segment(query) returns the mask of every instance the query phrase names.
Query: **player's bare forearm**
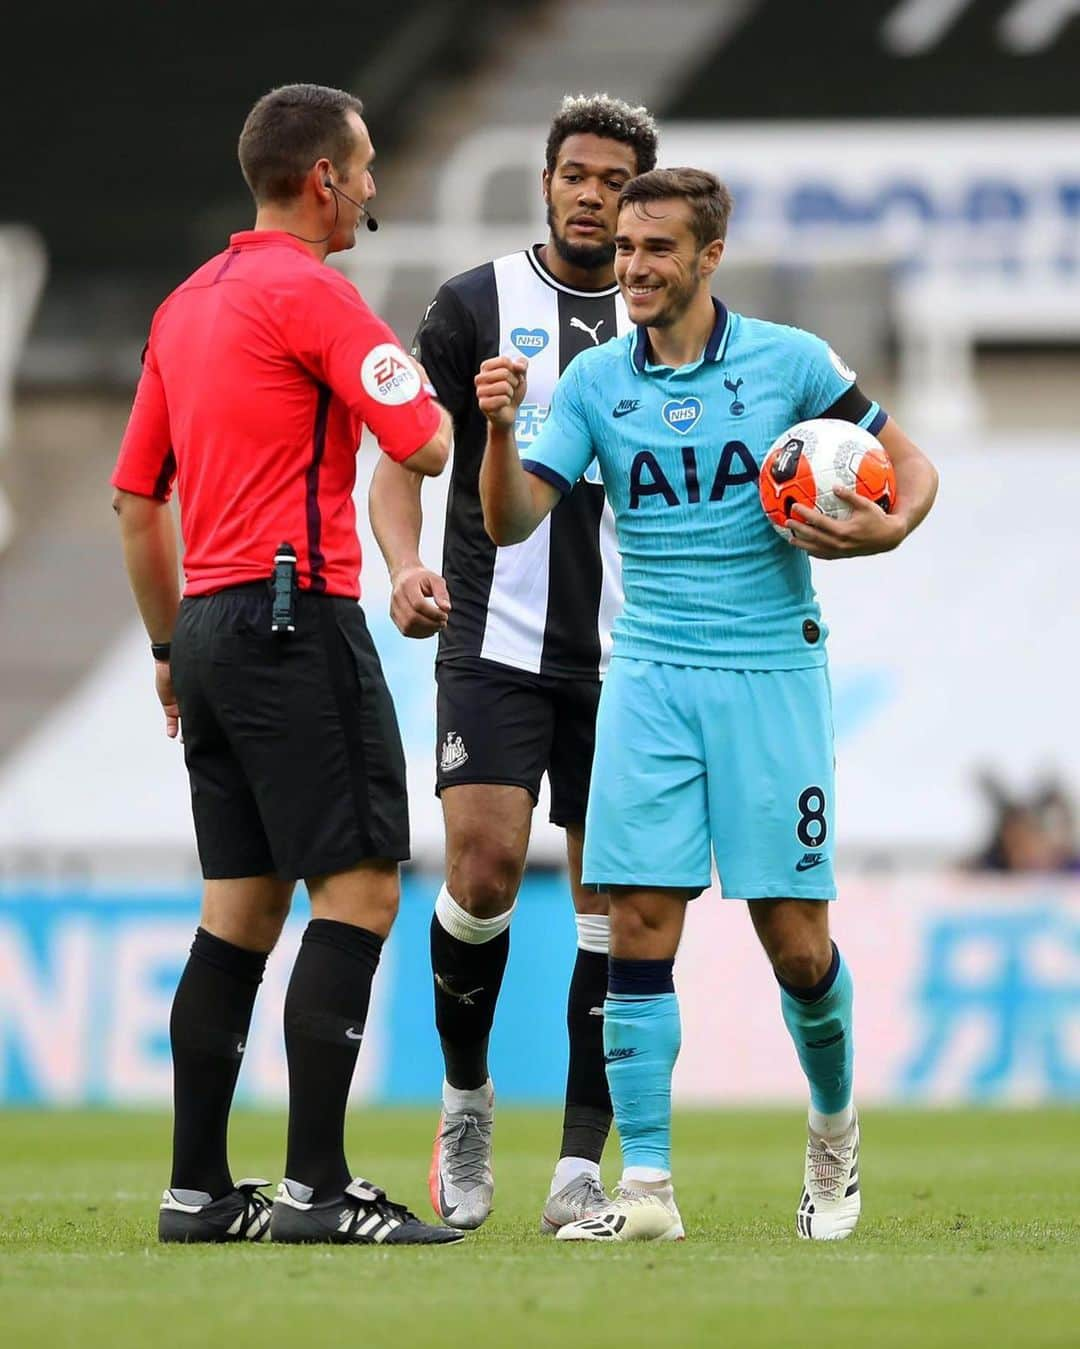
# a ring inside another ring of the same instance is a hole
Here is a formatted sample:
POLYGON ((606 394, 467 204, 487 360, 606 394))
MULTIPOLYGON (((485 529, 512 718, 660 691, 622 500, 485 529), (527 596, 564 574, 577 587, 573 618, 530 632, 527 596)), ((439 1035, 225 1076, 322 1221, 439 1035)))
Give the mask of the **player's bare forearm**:
POLYGON ((384 457, 375 468, 369 493, 369 512, 373 529, 392 581, 390 612, 395 625, 406 637, 423 638, 433 635, 446 625, 451 606, 447 588, 443 577, 424 565, 419 552, 422 523, 421 477, 405 466, 384 457))
POLYGON ((487 442, 480 472, 479 485, 485 528, 489 536, 499 547, 517 543, 529 537, 549 512, 559 497, 555 489, 522 467, 512 428, 489 423, 487 442))
POLYGON ((436 403, 440 418, 439 424, 433 437, 424 445, 419 448, 403 462, 413 473, 424 476, 440 476, 448 460, 452 441, 452 420, 445 408, 436 403))
POLYGON ((499 356, 485 360, 475 378, 477 403, 488 422, 487 440, 479 476, 479 487, 485 528, 490 538, 499 546, 515 544, 530 536, 560 498, 556 489, 522 467, 514 433, 517 410, 523 401, 527 384, 527 361, 520 357, 499 356))
POLYGON ((938 475, 932 463, 906 434, 890 418, 877 436, 892 460, 897 479, 897 503, 888 515, 875 503, 842 486, 833 489, 836 496, 851 507, 850 518, 835 521, 815 509, 796 504, 793 508, 789 531, 791 544, 817 559, 828 560, 872 555, 893 550, 918 526, 930 511, 937 491, 938 475))
POLYGON ((382 455, 373 474, 369 491, 369 511, 372 528, 392 579, 402 568, 420 564, 419 546, 422 524, 421 475, 382 455))
POLYGON ((165 502, 118 490, 114 493, 113 507, 118 516, 126 569, 137 606, 151 641, 164 643, 171 640, 180 598, 177 542, 171 511, 165 502))
POLYGON ((904 537, 910 534, 926 517, 933 505, 938 490, 938 474, 930 460, 890 417, 881 429, 878 438, 893 462, 897 481, 897 504, 893 514, 904 526, 904 537))

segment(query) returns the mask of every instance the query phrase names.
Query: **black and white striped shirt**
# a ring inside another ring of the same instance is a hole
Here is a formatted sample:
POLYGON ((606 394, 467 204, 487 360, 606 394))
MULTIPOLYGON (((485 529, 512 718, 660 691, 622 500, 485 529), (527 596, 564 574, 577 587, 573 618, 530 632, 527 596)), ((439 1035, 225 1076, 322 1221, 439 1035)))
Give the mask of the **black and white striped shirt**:
POLYGON ((485 533, 479 496, 479 471, 486 440, 486 422, 475 401, 474 376, 483 360, 501 354, 526 356, 529 362, 527 391, 516 421, 516 439, 523 457, 546 417, 558 377, 577 353, 630 330, 631 324, 616 285, 600 291, 579 291, 562 284, 542 265, 536 245, 454 277, 441 287, 418 328, 414 348, 454 421, 454 455, 444 537, 443 571, 454 608, 440 640, 439 661, 479 657, 540 675, 595 678, 606 668, 611 645, 611 625, 623 602, 613 518, 594 466, 527 541, 498 549, 485 533))

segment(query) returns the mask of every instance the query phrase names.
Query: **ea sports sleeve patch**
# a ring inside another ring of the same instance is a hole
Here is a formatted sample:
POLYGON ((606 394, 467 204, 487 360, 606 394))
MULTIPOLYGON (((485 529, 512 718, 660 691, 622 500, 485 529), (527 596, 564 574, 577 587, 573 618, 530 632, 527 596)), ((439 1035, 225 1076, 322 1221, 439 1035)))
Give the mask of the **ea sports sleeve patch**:
POLYGON ((296 320, 296 337, 306 364, 369 428, 383 451, 399 463, 427 443, 438 428, 440 416, 431 385, 427 385, 387 324, 373 312, 350 284, 336 274, 329 274, 307 313, 296 320))

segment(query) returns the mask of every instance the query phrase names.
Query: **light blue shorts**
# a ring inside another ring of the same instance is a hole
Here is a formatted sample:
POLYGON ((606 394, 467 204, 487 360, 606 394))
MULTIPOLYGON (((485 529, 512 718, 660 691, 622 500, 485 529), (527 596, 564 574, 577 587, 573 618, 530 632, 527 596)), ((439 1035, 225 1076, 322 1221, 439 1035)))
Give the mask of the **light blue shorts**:
POLYGON ((830 685, 826 667, 763 672, 680 666, 614 657, 603 684, 585 832, 583 879, 589 884, 706 888, 711 880, 710 855, 714 856, 725 897, 834 899, 834 751, 830 685))

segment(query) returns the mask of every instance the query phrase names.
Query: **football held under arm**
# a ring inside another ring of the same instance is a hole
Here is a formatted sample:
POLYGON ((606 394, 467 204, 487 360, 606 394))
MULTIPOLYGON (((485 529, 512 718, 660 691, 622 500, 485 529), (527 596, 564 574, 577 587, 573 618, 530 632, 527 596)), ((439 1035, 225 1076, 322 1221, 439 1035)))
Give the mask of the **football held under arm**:
POLYGON ((837 496, 852 507, 848 520, 836 521, 797 505, 790 535, 793 545, 820 559, 829 560, 887 552, 897 547, 926 517, 936 496, 938 475, 930 460, 886 413, 859 390, 854 374, 822 339, 803 334, 809 357, 805 365, 804 416, 848 419, 875 434, 892 461, 897 481, 897 501, 888 515, 872 502, 841 486, 834 489, 837 496))

